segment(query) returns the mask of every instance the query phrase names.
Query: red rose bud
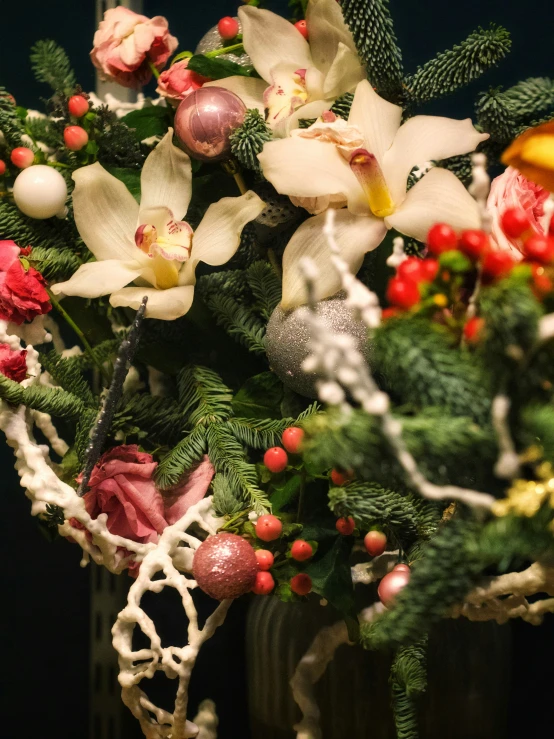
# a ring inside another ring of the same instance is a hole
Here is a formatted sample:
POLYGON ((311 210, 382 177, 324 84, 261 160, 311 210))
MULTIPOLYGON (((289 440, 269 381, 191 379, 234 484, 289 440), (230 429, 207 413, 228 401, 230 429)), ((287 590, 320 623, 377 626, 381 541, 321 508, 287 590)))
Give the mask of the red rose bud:
POLYGON ((80 95, 75 95, 70 97, 68 103, 68 108, 71 115, 75 117, 80 118, 84 116, 89 110, 89 102, 84 96, 80 95))
POLYGON ((27 367, 26 360, 27 350, 12 350, 10 345, 1 343, 0 346, 0 373, 15 382, 19 383, 26 379, 27 375, 27 367))
POLYGON ((544 264, 548 264, 554 260, 554 237, 548 236, 544 236, 536 234, 527 239, 524 243, 524 252, 527 259, 544 264))
POLYGON ((501 229, 508 237, 517 239, 525 233, 531 226, 528 216, 523 209, 514 207, 506 210, 502 215, 500 221, 501 229))
POLYGON ((473 229, 475 230, 467 230, 462 233, 459 240, 458 247, 461 252, 474 261, 476 261, 480 259, 485 251, 489 248, 489 240, 487 234, 481 230, 473 229))
POLYGON ((417 284, 412 280, 403 279, 399 277, 394 277, 389 282, 386 294, 388 302, 396 306, 407 310, 420 302, 420 294, 417 284))
POLYGON ((463 333, 465 340, 470 344, 476 344, 482 339, 482 333, 485 323, 484 319, 478 317, 474 317, 469 319, 464 326, 463 333))
POLYGON ((449 224, 439 223, 432 226, 427 237, 427 244, 429 252, 437 256, 446 251, 456 249, 458 240, 455 232, 449 224))
POLYGON ((65 128, 63 136, 66 147, 72 151, 79 151, 85 147, 89 140, 87 132, 81 126, 69 126, 65 128))

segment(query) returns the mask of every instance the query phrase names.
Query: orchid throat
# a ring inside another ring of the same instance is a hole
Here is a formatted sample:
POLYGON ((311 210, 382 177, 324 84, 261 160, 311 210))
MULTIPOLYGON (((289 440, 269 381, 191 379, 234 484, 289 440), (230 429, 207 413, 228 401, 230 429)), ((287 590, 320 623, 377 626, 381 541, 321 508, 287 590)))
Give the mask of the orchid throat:
POLYGON ((395 210, 395 206, 386 183, 382 170, 375 156, 365 149, 361 148, 353 152, 350 159, 350 166, 352 171, 358 180, 366 196, 370 209, 374 215, 380 218, 384 218, 393 214, 395 210))

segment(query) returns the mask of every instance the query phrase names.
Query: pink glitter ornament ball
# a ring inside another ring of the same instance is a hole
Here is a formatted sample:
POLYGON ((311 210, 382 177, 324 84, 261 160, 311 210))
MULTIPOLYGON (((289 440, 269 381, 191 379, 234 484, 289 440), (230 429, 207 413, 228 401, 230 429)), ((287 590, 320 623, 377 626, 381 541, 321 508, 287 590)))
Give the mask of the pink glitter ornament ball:
POLYGON ((399 569, 395 568, 389 573, 382 578, 378 587, 378 596, 384 606, 388 608, 393 605, 397 595, 408 583, 412 572, 405 570, 399 566, 399 569))
POLYGON ((211 597, 217 600, 236 598, 252 590, 256 581, 256 577, 258 570, 258 563, 252 546, 242 537, 227 533, 222 533, 205 540, 195 552, 193 563, 193 575, 200 588, 211 597))
POLYGON ((217 161, 227 157, 230 150, 229 136, 243 122, 247 108, 239 97, 229 90, 215 87, 203 87, 190 94, 180 103, 175 116, 175 133, 191 157, 204 161, 217 161))

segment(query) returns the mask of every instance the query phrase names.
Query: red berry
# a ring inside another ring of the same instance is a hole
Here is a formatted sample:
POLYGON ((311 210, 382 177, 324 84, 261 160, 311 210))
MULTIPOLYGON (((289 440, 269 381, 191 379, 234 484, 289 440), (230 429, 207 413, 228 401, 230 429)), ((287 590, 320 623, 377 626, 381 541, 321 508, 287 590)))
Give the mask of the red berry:
POLYGON ((394 568, 393 570, 383 577, 378 586, 378 596, 385 607, 390 607, 394 602, 399 592, 408 584, 412 572, 408 570, 394 568))
POLYGON ((455 232, 449 224, 439 223, 431 227, 427 237, 427 244, 430 254, 439 255, 444 252, 455 249, 457 246, 457 237, 455 232))
POLYGON ((311 591, 312 587, 312 581, 308 574, 303 573, 299 573, 292 578, 290 582, 290 586, 292 591, 297 594, 302 596, 307 595, 311 591))
POLYGON ((305 20, 300 20, 294 24, 295 27, 306 40, 308 39, 308 32, 307 25, 305 20))
POLYGON ((350 517, 342 517, 337 520, 335 525, 337 530, 340 534, 344 536, 348 536, 352 534, 355 528, 355 522, 353 517, 349 516, 350 517))
POLYGON ((476 229, 463 231, 460 237, 458 246, 459 250, 469 258, 473 260, 479 260, 489 245, 489 240, 487 235, 484 231, 476 229))
POLYGON ((239 24, 237 20, 229 16, 221 18, 217 25, 218 31, 222 39, 227 40, 232 40, 238 35, 239 31, 239 24))
POLYGON ((273 553, 268 550, 259 549, 255 551, 255 555, 258 563, 258 568, 263 571, 269 570, 273 565, 274 561, 274 557, 273 553))
POLYGON ((301 446, 302 441, 305 435, 303 429, 296 427, 289 427, 283 432, 282 439, 282 443, 286 450, 292 454, 298 454, 301 446))
POLYGON ((34 159, 34 152, 27 147, 17 147, 12 150, 10 157, 12 163, 17 167, 21 169, 27 168, 33 163, 34 159))
POLYGON ((288 461, 288 457, 284 449, 280 447, 274 447, 267 450, 264 455, 264 465, 273 473, 280 473, 287 467, 288 461))
POLYGON ((554 289, 554 285, 551 279, 546 273, 543 265, 539 264, 532 264, 532 278, 535 291, 539 298, 549 293, 554 289))
POLYGON ((89 110, 89 102, 84 96, 80 95, 75 95, 70 97, 68 103, 68 108, 71 115, 75 117, 80 118, 84 116, 89 110))
POLYGON ((515 263, 511 256, 507 252, 493 251, 488 251, 484 257, 482 265, 482 271, 486 282, 506 275, 511 271, 515 263))
POLYGON ((387 307, 382 310, 381 317, 382 322, 388 321, 388 320, 401 314, 403 312, 399 308, 395 307, 387 307))
POLYGON ((549 236, 533 235, 524 242, 524 252, 527 258, 540 263, 547 264, 554 260, 554 238, 549 236))
POLYGON ((464 336, 467 342, 471 344, 476 344, 480 341, 482 332, 485 322, 483 318, 473 317, 468 320, 464 326, 463 331, 464 336))
POLYGON ((421 266, 423 277, 422 279, 429 282, 433 282, 437 275, 439 270, 439 263, 436 259, 428 258, 423 260, 421 266))
POLYGON ((417 257, 411 256, 406 259, 398 265, 396 276, 405 280, 411 280, 417 283, 424 280, 422 266, 424 261, 417 257))
POLYGON ((293 542, 291 549, 291 557, 297 561, 304 561, 312 557, 313 553, 313 549, 311 545, 304 540, 299 539, 293 542))
POLYGON ((269 542, 278 539, 281 535, 283 526, 281 521, 275 516, 270 514, 266 514, 259 517, 255 525, 256 536, 263 541, 269 542))
POLYGON ((64 129, 64 141, 67 148, 73 151, 79 151, 87 145, 89 138, 87 133, 81 126, 69 126, 64 129))
POLYGON ((364 538, 364 545, 368 554, 374 557, 383 554, 386 548, 387 542, 387 538, 385 534, 377 530, 372 530, 367 533, 364 538))
POLYGON ((5 174, 6 170, 6 165, 4 161, 2 160, 0 160, 0 176, 2 176, 5 174))
POLYGON ((524 232, 530 228, 530 222, 528 217, 524 210, 520 208, 508 208, 502 215, 500 221, 501 228, 506 235, 511 238, 519 238, 524 232))
POLYGON ((388 302, 396 306, 404 309, 408 309, 414 306, 420 302, 420 293, 417 285, 413 280, 403 279, 399 277, 393 277, 389 282, 386 294, 388 302))
POLYGON ((268 595, 274 589, 275 583, 273 576, 269 572, 263 571, 257 572, 255 583, 251 591, 257 595, 268 595))
POLYGON ((330 476, 332 481, 335 486, 341 486, 345 484, 353 479, 353 475, 352 471, 340 471, 335 468, 331 470, 330 476))

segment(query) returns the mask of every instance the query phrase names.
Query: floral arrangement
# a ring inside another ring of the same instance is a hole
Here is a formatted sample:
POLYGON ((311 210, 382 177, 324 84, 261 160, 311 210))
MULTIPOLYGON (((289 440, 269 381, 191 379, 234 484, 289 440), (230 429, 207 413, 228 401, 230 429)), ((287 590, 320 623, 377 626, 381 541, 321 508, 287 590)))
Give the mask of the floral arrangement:
POLYGON ((102 76, 137 90, 156 77, 158 100, 143 98, 127 113, 111 97, 108 105, 80 89, 64 51, 50 41, 38 42, 30 55, 36 77, 53 88, 45 114, 24 109, 0 87, 0 426, 15 454, 17 471, 41 525, 83 549, 83 564, 91 559, 114 573, 131 575, 128 603, 112 628, 123 698, 149 739, 216 736, 214 711, 207 705, 194 724, 187 714, 188 686, 199 649, 222 623, 233 600, 248 593, 298 603, 317 595, 323 607, 335 610, 338 627, 331 646, 317 638, 291 684, 304 716, 294 729, 303 739, 323 737, 312 688, 340 643, 358 642, 368 649, 393 648, 392 700, 399 737, 417 736, 417 699, 424 690, 428 630, 442 618, 506 621, 518 617, 537 625, 554 607, 554 422, 552 358, 554 343, 554 84, 540 77, 479 95, 476 122, 417 114, 418 107, 476 79, 509 52, 510 38, 503 28, 481 29, 410 74, 404 72, 386 0, 311 0, 292 3, 293 21, 248 2, 208 32, 195 53, 178 50, 165 17, 148 18, 121 7, 107 11, 94 38, 91 60, 102 76), (188 646, 164 646, 140 599, 165 588, 177 589, 188 621, 188 646), (158 707, 148 698, 147 682, 159 671, 179 682, 173 713, 158 707), (192 593, 199 588, 218 602, 201 629, 192 593), (361 610, 356 592, 378 581, 373 604, 361 610), (490 185, 487 165, 508 166, 490 185), (132 638, 140 630, 149 647, 137 650, 132 638))

